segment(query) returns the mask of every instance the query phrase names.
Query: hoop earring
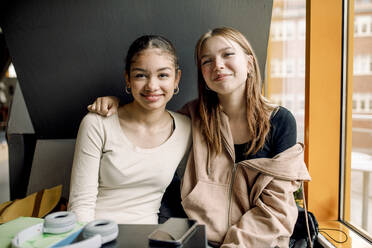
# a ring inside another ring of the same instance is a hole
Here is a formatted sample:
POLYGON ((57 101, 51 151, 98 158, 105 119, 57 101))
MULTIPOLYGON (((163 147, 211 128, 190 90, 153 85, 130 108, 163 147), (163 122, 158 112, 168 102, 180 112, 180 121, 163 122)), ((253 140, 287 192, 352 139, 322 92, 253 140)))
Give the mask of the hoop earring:
POLYGON ((179 92, 179 87, 177 86, 174 90, 174 95, 177 95, 179 92))
POLYGON ((129 96, 131 93, 131 88, 127 86, 125 87, 125 91, 129 96))

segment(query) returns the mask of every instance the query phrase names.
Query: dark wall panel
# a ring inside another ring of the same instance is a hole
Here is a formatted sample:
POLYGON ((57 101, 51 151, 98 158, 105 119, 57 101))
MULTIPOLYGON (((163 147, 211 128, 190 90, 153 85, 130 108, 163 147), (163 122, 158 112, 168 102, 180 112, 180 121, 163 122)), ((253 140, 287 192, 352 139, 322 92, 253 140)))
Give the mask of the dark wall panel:
POLYGON ((197 96, 196 73, 193 58, 193 50, 198 37, 209 29, 220 26, 232 26, 246 34, 254 47, 263 72, 265 62, 272 2, 268 0, 236 0, 232 1, 220 0, 125 0, 96 0, 84 1, 66 0, 62 1, 52 0, 20 0, 8 2, 1 11, 1 24, 31 118, 37 138, 75 138, 80 121, 86 111, 87 104, 92 102, 97 96, 108 95, 120 96, 125 101, 129 101, 124 92, 123 63, 126 50, 133 40, 143 34, 161 34, 173 41, 179 54, 183 75, 180 87, 180 94, 171 101, 168 108, 175 110, 179 108, 186 102, 197 96))
POLYGON ((75 139, 60 139, 56 140, 38 140, 36 143, 34 155, 27 190, 27 195, 61 184, 62 186, 62 196, 65 200, 69 198, 70 180, 75 144, 75 139), (58 171, 58 173, 54 172, 58 171))
POLYGON ((30 175, 36 141, 35 136, 31 134, 13 134, 8 136, 7 143, 8 141, 9 157, 9 167, 10 199, 12 200, 22 198, 26 196, 27 188, 30 175))

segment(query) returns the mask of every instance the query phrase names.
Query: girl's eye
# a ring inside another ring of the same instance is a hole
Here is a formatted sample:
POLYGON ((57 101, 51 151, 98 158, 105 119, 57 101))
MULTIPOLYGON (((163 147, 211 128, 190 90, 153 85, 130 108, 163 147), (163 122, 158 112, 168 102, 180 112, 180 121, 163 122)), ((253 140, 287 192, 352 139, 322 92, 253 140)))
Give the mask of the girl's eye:
POLYGON ((162 78, 168 78, 169 76, 170 75, 166 73, 163 73, 159 74, 159 77, 162 78))
POLYGON ((135 78, 143 78, 147 75, 140 73, 136 74, 135 73, 135 78))
POLYGON ((203 66, 204 65, 205 65, 211 62, 213 60, 209 59, 206 59, 201 61, 203 66))
POLYGON ((226 53, 224 55, 225 57, 229 57, 235 55, 235 53, 231 52, 226 53))

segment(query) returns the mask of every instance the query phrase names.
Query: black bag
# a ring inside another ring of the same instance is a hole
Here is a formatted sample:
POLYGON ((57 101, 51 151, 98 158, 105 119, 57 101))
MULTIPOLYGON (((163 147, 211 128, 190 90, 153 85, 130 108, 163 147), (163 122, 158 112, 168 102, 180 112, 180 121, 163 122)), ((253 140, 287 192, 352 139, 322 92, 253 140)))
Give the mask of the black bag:
MULTIPOLYGON (((298 208, 298 218, 295 225, 294 231, 290 239, 289 246, 289 248, 303 248, 310 247, 305 216, 305 212, 304 208, 297 206, 298 208)), ((307 211, 308 220, 311 240, 312 241, 313 247, 316 247, 320 245, 316 242, 316 240, 319 232, 319 228, 318 223, 315 217, 311 212, 307 211)))

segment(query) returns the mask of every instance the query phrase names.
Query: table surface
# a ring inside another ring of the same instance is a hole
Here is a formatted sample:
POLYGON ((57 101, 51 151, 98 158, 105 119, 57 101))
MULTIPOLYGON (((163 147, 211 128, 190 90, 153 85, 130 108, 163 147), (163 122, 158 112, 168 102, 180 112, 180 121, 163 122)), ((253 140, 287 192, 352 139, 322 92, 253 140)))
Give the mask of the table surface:
MULTIPOLYGON (((116 240, 106 244, 101 247, 108 248, 128 247, 133 248, 144 248, 149 247, 148 235, 156 229, 160 225, 139 225, 119 224, 119 235, 116 240)), ((206 238, 205 225, 198 225, 194 233, 190 235, 189 239, 186 239, 183 245, 177 247, 188 248, 205 248, 207 243, 206 238)))

